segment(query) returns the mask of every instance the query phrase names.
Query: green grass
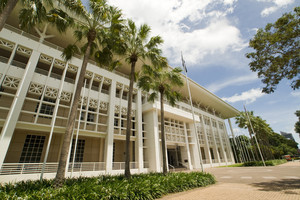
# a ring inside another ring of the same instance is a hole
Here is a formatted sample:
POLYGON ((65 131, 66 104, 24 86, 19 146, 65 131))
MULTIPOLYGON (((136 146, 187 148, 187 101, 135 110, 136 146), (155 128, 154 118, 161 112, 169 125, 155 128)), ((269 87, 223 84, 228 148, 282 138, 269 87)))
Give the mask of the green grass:
MULTIPOLYGON (((263 162, 261 161, 251 161, 249 162, 242 163, 232 164, 234 165, 220 166, 221 167, 241 167, 258 166, 263 166, 263 162)), ((274 166, 282 164, 288 162, 284 159, 280 159, 282 160, 269 160, 265 161, 266 166, 274 166)))
MULTIPOLYGON (((269 160, 265 161, 266 166, 274 166, 282 164, 288 162, 284 159, 280 159, 282 160, 269 160)), ((263 166, 263 162, 261 161, 253 161, 249 162, 245 162, 243 165, 246 167, 251 166, 263 166)))
POLYGON ((221 168, 224 167, 243 167, 243 163, 236 163, 238 164, 234 164, 225 166, 220 166, 221 168))
POLYGON ((0 186, 0 199, 78 199, 131 199, 154 199, 159 198, 169 193, 179 192, 199 187, 203 187, 215 183, 215 179, 211 174, 198 172, 185 173, 181 172, 179 173, 169 173, 165 176, 160 173, 156 173, 133 175, 130 180, 125 179, 124 176, 102 176, 90 178, 86 178, 82 177, 74 179, 67 179, 62 187, 57 189, 53 187, 53 180, 33 181, 19 182, 15 184, 7 184, 3 186, 0 186))

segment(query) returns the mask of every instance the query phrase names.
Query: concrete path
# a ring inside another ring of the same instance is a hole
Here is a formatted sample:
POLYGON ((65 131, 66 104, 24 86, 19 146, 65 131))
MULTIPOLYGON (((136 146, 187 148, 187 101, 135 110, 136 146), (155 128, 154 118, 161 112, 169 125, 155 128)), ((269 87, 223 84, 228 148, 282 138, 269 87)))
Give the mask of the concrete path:
POLYGON ((270 167, 235 167, 213 168, 205 169, 205 171, 213 174, 217 180, 217 184, 203 188, 200 188, 184 192, 168 195, 160 199, 163 200, 238 200, 300 200, 300 162, 289 162, 282 165, 270 167))

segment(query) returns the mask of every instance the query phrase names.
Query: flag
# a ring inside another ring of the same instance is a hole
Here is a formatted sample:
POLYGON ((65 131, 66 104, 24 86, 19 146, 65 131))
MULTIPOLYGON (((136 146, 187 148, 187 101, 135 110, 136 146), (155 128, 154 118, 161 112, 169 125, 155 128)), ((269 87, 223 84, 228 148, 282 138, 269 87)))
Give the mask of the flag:
POLYGON ((187 71, 187 70, 185 62, 183 58, 182 51, 181 53, 182 65, 185 71, 186 73, 187 71))

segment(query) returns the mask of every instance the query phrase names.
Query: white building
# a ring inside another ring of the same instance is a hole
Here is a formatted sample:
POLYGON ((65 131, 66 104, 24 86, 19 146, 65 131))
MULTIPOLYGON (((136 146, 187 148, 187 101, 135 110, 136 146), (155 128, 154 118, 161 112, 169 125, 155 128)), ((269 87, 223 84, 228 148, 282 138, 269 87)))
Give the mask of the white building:
MULTIPOLYGON (((76 57, 69 62, 65 62, 61 56, 63 48, 72 41, 71 33, 60 35, 49 27, 45 32, 56 36, 48 38, 41 34, 34 33, 30 34, 18 29, 15 13, 8 21, 5 27, 0 33, 0 132, 0 182, 33 179, 39 178, 46 152, 49 136, 52 135, 44 176, 50 178, 55 176, 66 124, 82 60, 76 57)), ((129 67, 125 66, 118 71, 111 72, 98 66, 91 60, 88 65, 86 75, 87 84, 83 95, 84 99, 80 119, 79 136, 73 171, 73 176, 85 175, 89 176, 107 173, 112 174, 123 173, 124 168, 125 137, 128 89, 129 83, 128 75, 129 67)), ((174 167, 184 166, 189 169, 201 169, 200 149, 204 168, 209 167, 234 163, 232 152, 224 120, 235 116, 240 112, 190 79, 190 85, 196 117, 197 134, 195 130, 190 105, 187 100, 177 103, 176 108, 165 104, 165 124, 168 166, 170 170, 174 167), (199 138, 199 146, 195 138, 199 138)), ((160 124, 159 119, 160 107, 159 102, 151 103, 147 101, 147 94, 138 89, 135 84, 132 118, 131 155, 131 173, 138 173, 154 171, 158 172, 162 171, 162 156, 160 140, 160 124)), ((79 118, 80 106, 78 112, 74 133, 75 138, 79 118)), ((188 99, 186 84, 182 90, 183 96, 188 99)), ((71 164, 66 176, 71 176, 71 164)), ((71 152, 70 161, 74 157, 71 152)))

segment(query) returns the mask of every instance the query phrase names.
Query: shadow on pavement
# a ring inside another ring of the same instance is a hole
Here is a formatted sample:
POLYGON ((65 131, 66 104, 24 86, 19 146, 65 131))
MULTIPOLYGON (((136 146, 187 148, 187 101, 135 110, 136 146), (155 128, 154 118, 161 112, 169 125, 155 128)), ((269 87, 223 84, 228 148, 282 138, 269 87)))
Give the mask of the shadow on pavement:
POLYGON ((284 179, 279 181, 265 182, 255 183, 249 184, 252 186, 259 188, 260 191, 276 191, 280 192, 281 191, 287 194, 300 194, 300 179, 284 179), (296 190, 298 191, 295 191, 296 190))

